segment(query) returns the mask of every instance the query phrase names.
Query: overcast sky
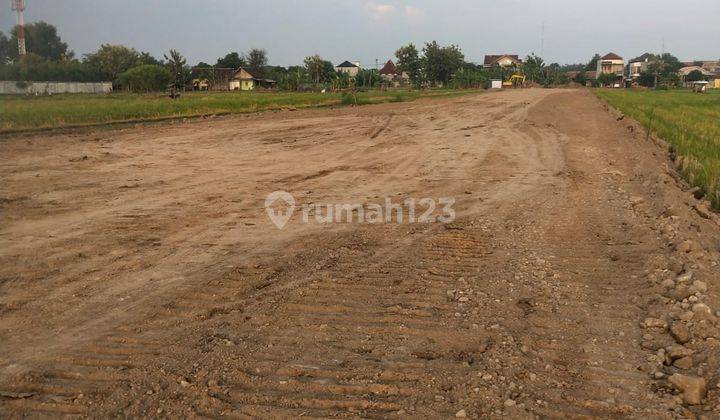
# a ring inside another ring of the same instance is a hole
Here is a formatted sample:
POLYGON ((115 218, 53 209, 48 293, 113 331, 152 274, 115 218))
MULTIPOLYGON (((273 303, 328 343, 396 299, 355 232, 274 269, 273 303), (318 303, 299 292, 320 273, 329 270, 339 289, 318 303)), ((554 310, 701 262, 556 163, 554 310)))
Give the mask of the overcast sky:
MULTIPOLYGON (((301 63, 304 57, 317 53, 336 64, 344 60, 359 61, 365 66, 374 66, 376 59, 383 62, 392 57, 397 47, 412 42, 421 45, 426 41, 436 40, 442 44, 455 43, 461 47, 468 61, 481 62, 485 54, 541 54, 543 21, 545 28, 544 57, 547 62, 571 63, 586 62, 595 53, 615 52, 628 59, 647 51, 658 52, 664 47, 684 61, 720 59, 720 0, 604 0, 597 2, 575 0, 252 0, 27 0, 26 21, 44 20, 57 26, 61 36, 78 56, 94 50, 102 43, 124 44, 160 57, 170 48, 179 49, 192 65, 200 61, 214 63, 217 58, 231 51, 243 52, 257 46, 268 50, 271 65, 288 65, 301 63)), ((0 30, 7 33, 15 23, 7 0, 0 0, 0 30)))

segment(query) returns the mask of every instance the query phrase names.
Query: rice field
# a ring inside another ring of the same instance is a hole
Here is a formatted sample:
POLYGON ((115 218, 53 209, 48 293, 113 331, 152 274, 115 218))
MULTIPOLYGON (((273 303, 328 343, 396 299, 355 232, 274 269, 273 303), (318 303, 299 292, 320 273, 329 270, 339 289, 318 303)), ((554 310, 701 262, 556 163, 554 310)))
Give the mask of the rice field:
POLYGON ((597 95, 619 110, 635 119, 655 134, 664 139, 671 145, 679 157, 679 168, 686 180, 692 185, 701 188, 706 195, 715 210, 720 210, 720 90, 712 90, 705 94, 699 94, 684 90, 652 91, 640 91, 621 89, 596 90, 597 95))
POLYGON ((424 91, 395 90, 364 92, 352 95, 337 93, 320 93, 270 92, 185 92, 180 99, 172 100, 162 93, 145 94, 114 93, 109 95, 69 94, 49 96, 20 96, 0 95, 0 133, 31 129, 56 128, 87 125, 155 120, 171 118, 193 117, 212 114, 241 113, 287 108, 297 108, 407 101, 423 97, 450 96, 470 92, 454 90, 428 90, 424 91))

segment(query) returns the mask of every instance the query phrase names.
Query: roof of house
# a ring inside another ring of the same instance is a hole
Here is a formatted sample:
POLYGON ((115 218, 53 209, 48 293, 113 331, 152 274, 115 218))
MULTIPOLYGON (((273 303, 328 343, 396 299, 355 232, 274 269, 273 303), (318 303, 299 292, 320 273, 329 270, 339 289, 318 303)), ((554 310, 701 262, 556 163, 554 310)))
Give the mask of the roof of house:
POLYGON ((694 66, 688 66, 678 69, 678 73, 682 75, 687 75, 692 72, 698 70, 696 71, 700 71, 703 75, 708 76, 712 75, 712 72, 702 67, 692 65, 694 66))
POLYGON ((616 54, 611 52, 600 58, 603 60, 623 60, 623 58, 616 54))
POLYGON ((247 69, 242 67, 239 67, 234 73, 233 78, 241 80, 244 80, 259 79, 247 69), (248 76, 249 74, 249 77, 242 77, 240 73, 244 71, 248 76))
POLYGON ((242 68, 237 69, 234 74, 234 79, 243 80, 252 80, 260 82, 273 83, 277 83, 275 80, 271 79, 266 79, 261 77, 254 74, 249 70, 245 68, 241 67, 242 68), (251 76, 249 77, 241 77, 243 76, 238 77, 238 76, 243 70, 247 75, 251 76))
POLYGON ((398 74, 398 71, 396 66, 393 62, 392 60, 388 60, 388 61, 379 72, 380 75, 394 75, 398 74))
POLYGON ((597 71, 589 71, 585 73, 587 79, 595 79, 597 76, 597 71))
POLYGON ((696 63, 701 63, 701 67, 712 72, 714 71, 716 72, 720 71, 720 61, 716 61, 710 60, 712 61, 702 60, 696 60, 698 61, 687 62, 683 62, 682 64, 687 67, 696 65, 696 63))
POLYGON ((359 66, 349 61, 344 61, 344 62, 336 66, 338 68, 355 68, 359 67, 359 66))
POLYGON ((513 55, 505 54, 503 55, 485 55, 484 64, 484 65, 488 66, 494 64, 502 58, 507 57, 512 59, 518 62, 522 62, 521 61, 518 55, 513 55))
POLYGON ((644 53, 642 55, 631 60, 630 63, 646 62, 647 61, 654 56, 650 53, 644 53))

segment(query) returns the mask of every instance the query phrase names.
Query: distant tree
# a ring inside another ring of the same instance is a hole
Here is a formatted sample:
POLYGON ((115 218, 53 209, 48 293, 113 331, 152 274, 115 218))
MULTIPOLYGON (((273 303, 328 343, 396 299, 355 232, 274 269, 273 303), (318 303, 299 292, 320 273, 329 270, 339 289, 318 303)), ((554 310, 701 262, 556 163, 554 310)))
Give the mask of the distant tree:
POLYGON ((303 67, 296 66, 288 68, 280 66, 266 66, 264 76, 277 82, 277 87, 282 90, 298 90, 306 77, 306 73, 303 67))
POLYGON ((249 51, 247 55, 247 66, 249 71, 254 75, 258 77, 264 77, 265 73, 265 69, 268 64, 267 52, 263 49, 258 49, 256 48, 249 51))
POLYGON ((84 59, 85 63, 96 71, 104 80, 115 81, 120 74, 138 65, 143 64, 141 60, 141 55, 136 50, 120 45, 103 44, 96 52, 86 55, 84 59))
POLYGON ((435 40, 426 44, 423 50, 424 57, 423 61, 424 67, 424 72, 428 80, 433 83, 447 85, 453 76, 464 64, 464 56, 459 47, 455 45, 450 45, 442 48, 435 40))
POLYGON ((557 63, 553 63, 543 67, 541 83, 546 87, 551 86, 566 85, 569 81, 569 79, 564 71, 561 70, 561 66, 557 63))
POLYGON ((699 70, 692 70, 685 78, 685 80, 690 82, 701 81, 705 80, 705 75, 699 70))
POLYGON ((596 71, 597 69, 597 64, 601 57, 600 55, 596 53, 588 63, 585 67, 586 72, 587 71, 596 71))
POLYGON ((164 65, 164 63, 153 56, 150 53, 146 52, 141 52, 139 55, 138 63, 140 63, 138 65, 148 64, 149 65, 164 65))
POLYGON ((617 75, 613 73, 603 73, 598 76, 597 80, 600 85, 605 86, 612 86, 616 83, 617 79, 617 75))
POLYGON ((513 67, 502 67, 496 63, 490 68, 484 70, 490 80, 506 80, 510 77, 516 72, 517 68, 513 67))
POLYGON ((367 88, 371 88, 380 85, 383 80, 379 73, 376 69, 361 69, 358 73, 355 79, 355 86, 361 86, 367 88))
POLYGON ((334 65, 331 61, 324 60, 322 68, 321 77, 321 82, 326 83, 330 82, 337 77, 337 72, 334 65))
POLYGON ((586 64, 567 64, 560 67, 560 70, 564 72, 575 71, 584 71, 586 66, 586 64))
POLYGON ((397 67, 400 72, 407 73, 412 85, 416 87, 420 86, 422 82, 422 62, 417 49, 414 44, 411 43, 398 49, 395 54, 397 59, 397 67))
POLYGON ((653 87, 655 84, 655 76, 652 72, 644 71, 646 72, 641 72, 637 81, 640 86, 649 87, 653 87))
POLYGON ((579 71, 581 72, 577 73, 573 79, 574 82, 579 84, 585 86, 587 82, 587 76, 585 71, 579 71))
POLYGON ((670 73, 676 72, 684 66, 684 65, 678 58, 673 55, 669 53, 663 53, 660 58, 666 67, 666 70, 670 73))
POLYGON ((46 60, 36 54, 30 53, 17 61, 0 66, 0 80, 29 81, 48 81, 71 82, 95 82, 103 80, 93 69, 77 60, 68 60, 56 62, 46 60))
POLYGON ((303 90, 312 83, 312 78, 305 66, 290 66, 288 69, 289 82, 294 90, 303 90))
POLYGON ((164 55, 166 66, 172 75, 175 87, 180 88, 184 88, 190 79, 190 70, 187 66, 187 61, 177 50, 171 49, 168 54, 164 55))
POLYGON ((484 71, 476 66, 471 66, 465 65, 455 75, 452 80, 453 87, 462 89, 467 88, 483 88, 487 87, 489 79, 484 71))
MULTIPOLYGON (((36 54, 46 60, 55 61, 59 61, 74 58, 74 53, 68 50, 68 45, 62 41, 57 32, 56 27, 43 21, 25 24, 25 32, 26 48, 28 52, 36 54)), ((17 26, 11 30, 10 43, 16 47, 18 43, 17 38, 17 26)), ((10 49, 10 57, 13 61, 18 58, 18 52, 17 47, 10 49)))
POLYGON ((660 85, 670 86, 679 84, 679 78, 677 75, 677 71, 684 66, 676 57, 669 53, 665 53, 658 56, 653 56, 648 63, 648 72, 654 74, 654 81, 653 86, 657 87, 660 85))
POLYGON ((462 68, 463 70, 468 71, 482 71, 484 67, 478 64, 469 62, 464 62, 462 68))
POLYGON ((316 55, 306 57, 304 61, 305 68, 307 72, 310 76, 313 82, 316 86, 320 84, 324 75, 325 60, 323 60, 318 54, 314 54, 316 55))
POLYGON ((11 56, 11 48, 12 50, 11 42, 3 32, 0 32, 0 64, 5 64, 10 60, 11 56))
POLYGON ((545 65, 544 60, 533 53, 526 58, 522 65, 522 70, 528 81, 542 83, 543 81, 543 72, 545 65))
POLYGON ((217 60, 215 67, 222 68, 228 68, 237 69, 241 67, 245 67, 247 64, 246 57, 242 56, 237 52, 232 52, 217 60))
POLYGON ((147 92, 163 90, 172 79, 172 75, 168 69, 162 66, 156 65, 141 65, 132 68, 122 73, 118 76, 118 80, 122 88, 134 92, 147 92))
POLYGON ((349 74, 345 72, 337 72, 335 78, 333 82, 333 89, 336 90, 341 89, 345 89, 351 87, 355 82, 355 80, 351 80, 349 74))
POLYGON ((666 75, 660 79, 660 84, 667 87, 675 87, 679 86, 681 81, 678 73, 673 72, 666 75))

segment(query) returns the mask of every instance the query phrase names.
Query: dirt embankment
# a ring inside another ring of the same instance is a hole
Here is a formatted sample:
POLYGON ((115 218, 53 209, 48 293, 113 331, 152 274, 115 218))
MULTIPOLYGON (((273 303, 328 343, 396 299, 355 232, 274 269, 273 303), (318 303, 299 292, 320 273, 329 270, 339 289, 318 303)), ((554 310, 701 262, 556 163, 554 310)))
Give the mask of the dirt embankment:
POLYGON ((452 417, 692 417, 720 412, 718 310, 720 231, 716 216, 697 212, 698 203, 674 175, 664 152, 628 120, 619 121, 585 91, 530 89, 458 98, 342 109, 270 113, 183 124, 89 134, 13 139, 1 142, 0 229, 0 414, 7 416, 68 414, 142 416, 233 416, 452 417), (263 207, 266 195, 278 189, 293 193, 297 203, 381 203, 385 199, 456 197, 457 221, 451 224, 303 224, 298 214, 280 231, 268 220, 263 207))

